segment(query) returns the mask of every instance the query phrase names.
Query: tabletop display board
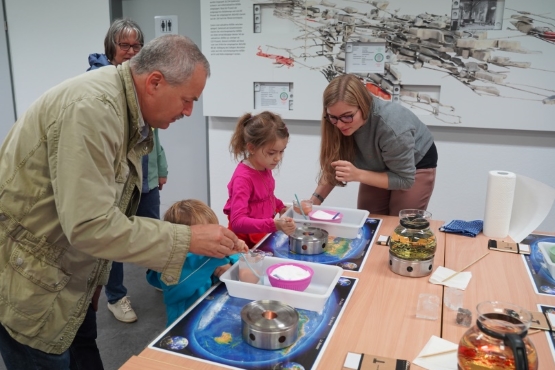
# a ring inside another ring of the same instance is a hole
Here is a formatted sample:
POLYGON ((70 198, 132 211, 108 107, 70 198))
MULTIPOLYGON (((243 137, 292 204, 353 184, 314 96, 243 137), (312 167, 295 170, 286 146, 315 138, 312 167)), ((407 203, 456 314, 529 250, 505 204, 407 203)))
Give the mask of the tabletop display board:
POLYGON ((555 237, 546 235, 531 234, 523 240, 521 243, 530 245, 530 255, 524 255, 522 256, 534 289, 537 294, 550 295, 555 295, 555 263, 549 259, 548 253, 545 252, 545 249, 550 246, 555 247, 555 237))
POLYGON ((221 283, 207 292, 200 301, 150 344, 148 347, 175 355, 188 357, 204 362, 220 364, 230 368, 251 369, 263 370, 268 369, 315 369, 336 327, 357 283, 357 279, 341 277, 321 313, 298 309, 299 317, 298 338, 292 345, 280 350, 264 350, 253 347, 243 341, 242 332, 241 309, 252 301, 229 296, 225 285, 221 283))
POLYGON ((555 112, 555 69, 552 63, 555 58, 555 2, 540 0, 497 0, 483 1, 461 0, 428 0, 420 1, 400 0, 356 2, 345 0, 304 1, 296 0, 265 1, 259 0, 210 0, 201 2, 201 16, 202 48, 211 63, 211 75, 204 93, 204 115, 209 116, 238 117, 246 112, 272 110, 287 119, 320 120, 322 93, 330 80, 341 74, 356 73, 374 95, 408 106, 428 125, 555 131, 551 118, 555 112))
POLYGON ((291 252, 289 246, 289 237, 282 232, 276 232, 271 234, 259 245, 257 249, 261 250, 272 256, 294 260, 326 264, 331 264, 339 266, 345 270, 358 272, 362 270, 367 257, 373 245, 382 220, 376 219, 368 218, 362 228, 361 227, 356 238, 352 239, 341 238, 330 236, 324 253, 313 255, 304 255, 291 252))
MULTIPOLYGON (((547 336, 547 340, 551 351, 551 355, 555 361, 555 332, 553 331, 545 331, 545 335, 547 336)), ((555 307, 546 305, 543 305, 539 304, 538 307, 540 312, 544 313, 545 315, 550 314, 555 315, 555 307)))

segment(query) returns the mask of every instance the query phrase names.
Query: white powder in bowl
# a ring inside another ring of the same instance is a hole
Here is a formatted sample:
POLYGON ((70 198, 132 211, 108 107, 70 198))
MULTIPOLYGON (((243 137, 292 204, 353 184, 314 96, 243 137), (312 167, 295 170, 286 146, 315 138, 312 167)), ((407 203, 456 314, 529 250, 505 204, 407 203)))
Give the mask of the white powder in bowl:
POLYGON ((294 265, 283 265, 278 267, 272 271, 271 275, 276 278, 282 280, 300 280, 309 277, 309 272, 302 268, 294 265))

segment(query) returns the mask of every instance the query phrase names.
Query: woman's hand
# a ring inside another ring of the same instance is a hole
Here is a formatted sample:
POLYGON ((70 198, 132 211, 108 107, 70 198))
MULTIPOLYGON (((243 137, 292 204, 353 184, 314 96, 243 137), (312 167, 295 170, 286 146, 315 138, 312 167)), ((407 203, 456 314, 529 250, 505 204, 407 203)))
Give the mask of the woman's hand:
POLYGON ((344 182, 360 181, 359 178, 360 170, 357 168, 350 162, 342 160, 338 160, 331 163, 335 170, 335 176, 336 180, 344 182))
POLYGON ((283 232, 287 235, 291 235, 296 229, 296 227, 295 223, 291 217, 282 217, 284 218, 275 219, 274 222, 277 230, 279 230, 283 232))
POLYGON ((356 181, 368 185, 384 189, 388 189, 389 185, 389 180, 387 172, 377 172, 358 169, 351 162, 341 160, 330 163, 334 167, 336 180, 345 183, 356 181))

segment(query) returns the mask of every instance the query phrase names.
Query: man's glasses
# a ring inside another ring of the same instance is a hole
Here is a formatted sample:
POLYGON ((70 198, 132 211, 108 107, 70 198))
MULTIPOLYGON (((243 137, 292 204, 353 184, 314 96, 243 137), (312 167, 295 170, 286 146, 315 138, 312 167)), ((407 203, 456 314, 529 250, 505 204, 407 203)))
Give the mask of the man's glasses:
POLYGON ((128 51, 132 47, 135 52, 139 52, 143 46, 143 44, 133 44, 133 45, 126 43, 117 43, 117 45, 124 51, 128 51))
POLYGON ((351 114, 347 114, 339 116, 339 117, 328 114, 326 114, 326 117, 328 121, 334 125, 335 125, 340 121, 344 123, 352 123, 354 118, 354 117, 359 110, 358 108, 354 113, 351 114))

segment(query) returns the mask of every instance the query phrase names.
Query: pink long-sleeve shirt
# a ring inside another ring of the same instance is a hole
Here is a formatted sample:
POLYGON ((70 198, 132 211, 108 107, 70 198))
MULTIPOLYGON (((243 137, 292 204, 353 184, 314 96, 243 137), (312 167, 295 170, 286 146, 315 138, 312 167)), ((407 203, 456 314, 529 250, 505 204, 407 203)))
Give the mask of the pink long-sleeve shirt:
POLYGON ((228 192, 229 198, 223 209, 224 214, 228 215, 232 231, 239 233, 267 233, 276 231, 275 223, 273 218, 276 212, 284 208, 284 203, 274 195, 275 185, 275 181, 271 171, 267 169, 260 171, 254 169, 248 166, 243 163, 239 163, 235 170, 231 179, 228 185, 228 192))

